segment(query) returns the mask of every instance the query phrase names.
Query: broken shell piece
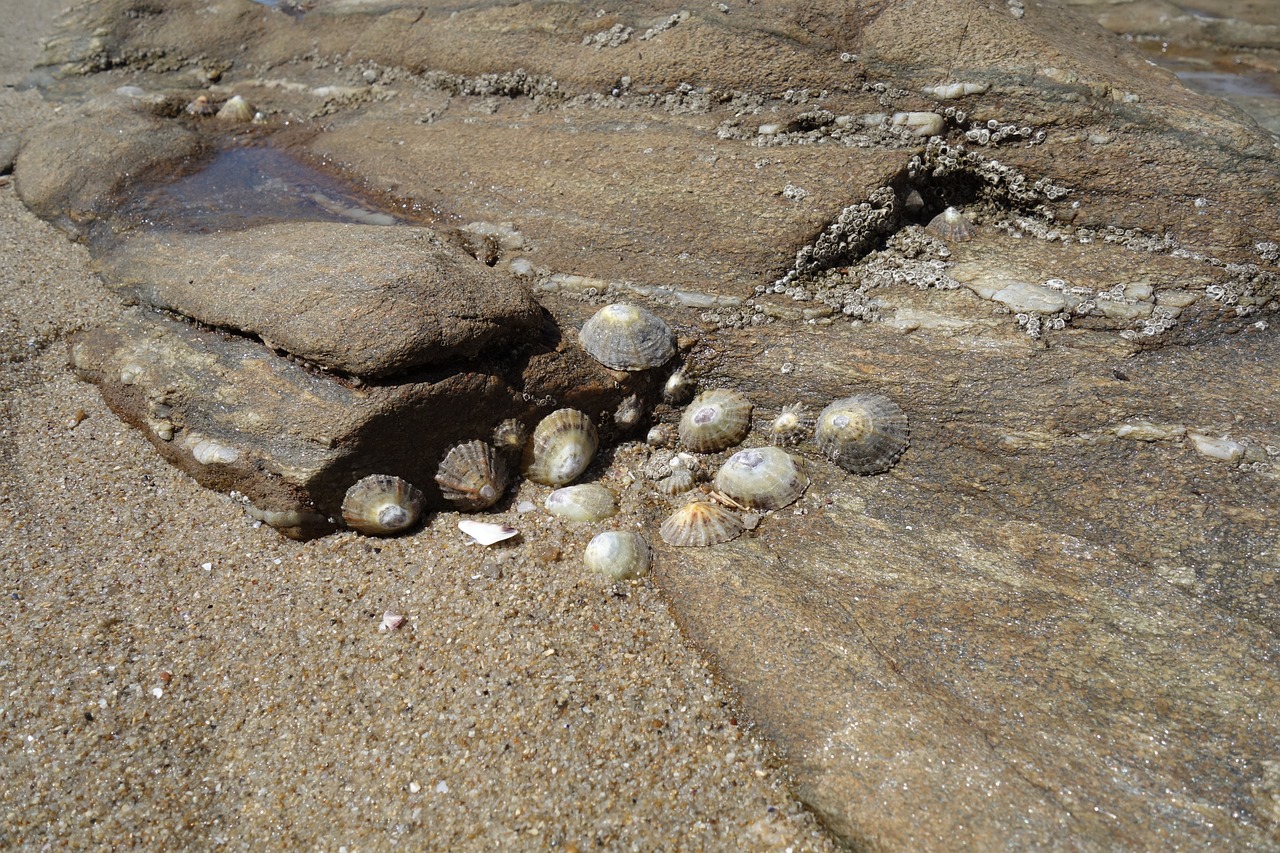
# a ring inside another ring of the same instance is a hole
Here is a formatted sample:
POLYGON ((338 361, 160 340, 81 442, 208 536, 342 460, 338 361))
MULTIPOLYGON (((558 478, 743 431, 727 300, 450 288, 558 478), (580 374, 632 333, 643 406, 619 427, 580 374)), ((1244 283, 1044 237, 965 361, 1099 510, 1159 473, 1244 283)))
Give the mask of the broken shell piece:
POLYGON ((633 531, 605 531, 594 537, 584 551, 583 562, 586 567, 614 580, 622 580, 641 577, 648 573, 652 562, 651 549, 642 535, 633 531))
POLYGON ((709 501, 695 501, 679 509, 664 521, 660 527, 660 535, 667 544, 679 547, 702 547, 729 541, 741 534, 744 528, 741 518, 736 513, 709 501))
POLYGON ((953 207, 949 207, 936 216, 925 226, 925 230, 934 235, 951 242, 965 242, 973 239, 976 233, 976 229, 972 222, 957 209, 953 207))
POLYGON ((403 479, 391 475, 375 474, 361 479, 348 489, 342 504, 342 515, 349 527, 367 535, 388 536, 401 532, 413 526, 421 516, 423 497, 418 489, 403 479))
POLYGON ((584 324, 579 335, 580 342, 587 353, 602 364, 612 369, 628 371, 644 370, 660 366, 670 360, 675 351, 672 330, 666 322, 645 308, 625 303, 615 303, 602 308, 584 324))
POLYGON ((406 622, 406 617, 402 615, 394 613, 391 611, 385 611, 383 615, 381 623, 378 630, 383 633, 399 629, 406 622))
POLYGON ((517 529, 504 524, 482 522, 469 519, 462 519, 457 522, 458 529, 478 543, 486 546, 515 537, 520 533, 517 529))

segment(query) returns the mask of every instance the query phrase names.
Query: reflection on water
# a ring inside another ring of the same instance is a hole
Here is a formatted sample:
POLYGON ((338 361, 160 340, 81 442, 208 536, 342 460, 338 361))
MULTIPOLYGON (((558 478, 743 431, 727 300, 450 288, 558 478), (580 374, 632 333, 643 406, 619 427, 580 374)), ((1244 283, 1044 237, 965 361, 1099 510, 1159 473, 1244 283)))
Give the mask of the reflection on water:
POLYGON ((144 190, 121 206, 117 220, 126 226, 202 232, 238 230, 281 221, 332 221, 394 226, 404 220, 388 212, 371 208, 368 201, 357 196, 348 185, 304 164, 281 151, 267 147, 239 147, 220 152, 205 169, 171 183, 144 190))
POLYGON ((1150 37, 1136 38, 1136 43, 1153 62, 1174 73, 1185 86, 1200 93, 1225 99, 1251 115, 1261 126, 1280 135, 1280 70, 1249 53, 1211 46, 1182 45, 1150 37))

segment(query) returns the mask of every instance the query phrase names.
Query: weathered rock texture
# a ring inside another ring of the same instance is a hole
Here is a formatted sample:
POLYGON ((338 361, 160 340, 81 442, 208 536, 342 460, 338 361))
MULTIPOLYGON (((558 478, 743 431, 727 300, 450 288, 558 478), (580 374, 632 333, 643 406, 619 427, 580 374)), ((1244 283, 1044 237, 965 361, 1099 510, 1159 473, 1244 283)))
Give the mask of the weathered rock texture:
MULTIPOLYGON (((810 492, 740 541, 717 549, 665 551, 657 570, 679 620, 791 763, 802 795, 845 840, 870 849, 1125 848, 1268 848, 1280 844, 1277 631, 1280 470, 1274 317, 1280 259, 1270 208, 1280 189, 1275 142, 1233 108, 1190 92, 1120 41, 1052 2, 772 3, 679 11, 642 2, 602 14, 587 4, 330 3, 296 18, 250 3, 178 2, 132 17, 115 1, 80 6, 48 58, 74 73, 110 66, 218 77, 217 95, 240 90, 287 129, 276 139, 365 176, 375 187, 467 223, 513 222, 525 245, 492 260, 535 283, 536 295, 571 327, 605 298, 647 299, 695 341, 686 358, 702 384, 746 391, 762 419, 798 400, 815 413, 830 399, 868 388, 896 396, 912 420, 912 447, 890 475, 858 480, 813 460, 810 492), (973 242, 946 244, 919 228, 947 205, 962 207, 978 226, 973 242), (968 83, 969 92, 950 99, 927 87, 968 83)), ((145 393, 112 377, 147 350, 137 326, 103 333, 79 357, 127 417, 145 410, 145 393)), ((418 390, 370 391, 393 427, 418 390)), ((441 388, 502 397, 503 386, 440 376, 441 388)), ((338 455, 353 452, 348 433, 324 432, 338 455)), ((269 395, 245 385, 247 412, 269 395)), ((270 394, 299 393, 273 379, 270 394)), ((669 509, 655 498, 653 523, 669 509)))
POLYGON ((110 287, 129 301, 168 310, 207 324, 254 335, 270 345, 326 369, 363 377, 383 378, 419 367, 474 357, 486 349, 515 349, 542 325, 542 311, 523 286, 485 266, 427 229, 302 221, 213 234, 158 232, 133 234, 99 260, 99 270, 110 287))

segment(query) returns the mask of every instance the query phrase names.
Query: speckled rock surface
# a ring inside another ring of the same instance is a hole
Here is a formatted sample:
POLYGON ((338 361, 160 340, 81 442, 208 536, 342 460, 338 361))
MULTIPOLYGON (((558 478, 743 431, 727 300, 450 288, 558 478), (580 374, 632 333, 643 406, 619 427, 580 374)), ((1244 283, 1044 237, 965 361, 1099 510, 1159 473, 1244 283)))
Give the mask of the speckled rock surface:
POLYGON ((525 286, 484 266, 428 229, 300 221, 214 234, 146 233, 130 235, 99 259, 98 269, 109 286, 128 301, 171 311, 206 324, 256 336, 275 348, 325 369, 363 377, 383 378, 427 365, 473 358, 485 350, 513 350, 540 329, 543 314, 525 286))
MULTIPOLYGON (((115 1, 79 6, 46 59, 81 73, 109 65, 158 90, 202 74, 214 94, 244 91, 281 130, 276 139, 462 223, 510 223, 525 239, 492 255, 495 266, 525 278, 567 329, 608 299, 635 299, 658 309, 692 342, 684 354, 698 384, 746 392, 762 420, 799 401, 814 415, 828 400, 866 389, 894 395, 911 419, 911 447, 890 474, 853 479, 826 465, 802 442, 813 482, 803 498, 730 545, 660 552, 654 572, 676 619, 794 773, 796 791, 844 841, 873 850, 1015 847, 1267 849, 1278 843, 1277 570, 1280 440, 1275 417, 1278 248, 1268 210, 1280 187, 1275 141, 1232 107, 1187 90, 1136 51, 1054 3, 919 2, 771 4, 680 12, 641 3, 600 15, 597 7, 331 3, 296 17, 246 3, 216 7, 180 2, 145 17, 124 17, 115 1), (939 241, 920 228, 948 204, 962 208, 978 229, 969 243, 939 241), (970 92, 949 99, 925 88, 968 83, 970 92)), ((671 503, 640 480, 653 454, 628 444, 615 459, 641 492, 619 513, 653 533, 671 503)), ((674 423, 679 410, 659 405, 657 417, 674 423)))

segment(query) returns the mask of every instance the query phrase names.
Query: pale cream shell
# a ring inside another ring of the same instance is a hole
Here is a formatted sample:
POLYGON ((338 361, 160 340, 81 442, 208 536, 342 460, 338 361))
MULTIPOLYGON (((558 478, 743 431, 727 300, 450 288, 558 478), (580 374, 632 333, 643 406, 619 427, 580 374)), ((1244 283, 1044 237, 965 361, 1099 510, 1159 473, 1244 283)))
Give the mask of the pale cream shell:
POLYGON ((717 472, 714 483, 716 489, 743 506, 757 510, 774 510, 793 504, 809 486, 809 480, 792 456, 785 451, 775 447, 742 449, 732 455, 717 472))
POLYGON ((509 484, 507 465, 492 446, 480 440, 474 440, 457 445, 450 449, 439 465, 435 478, 444 497, 465 511, 476 511, 493 506, 504 494, 509 484))
POLYGON ((572 521, 589 522, 599 521, 617 515, 618 505, 615 494, 605 486, 595 483, 587 483, 563 487, 552 492, 545 501, 545 508, 552 514, 572 521))
POLYGON ((524 452, 523 469, 526 477, 537 483, 556 486, 568 484, 582 474, 591 463, 599 444, 598 431, 588 415, 573 409, 561 409, 550 414, 537 425, 524 452))
POLYGON ((410 483, 398 477, 382 474, 375 474, 361 479, 348 489, 342 505, 342 513, 344 520, 349 527, 367 535, 388 536, 404 531, 416 524, 421 516, 423 501, 422 493, 410 483))
POLYGON ((976 233, 976 229, 972 222, 957 209, 953 207, 949 207, 935 216, 924 228, 928 232, 951 242, 964 242, 972 240, 976 233))
POLYGON ((630 371, 645 370, 663 365, 675 354, 674 337, 670 326, 658 316, 642 307, 626 303, 615 303, 603 307, 584 324, 579 334, 580 344, 593 358, 611 369, 630 371))
POLYGON ((742 520, 736 513, 709 501, 694 501, 677 510, 660 525, 660 536, 669 545, 680 547, 702 547, 730 541, 742 533, 744 528, 742 520))
POLYGON ((633 531, 605 531, 595 536, 586 547, 583 556, 584 566, 613 580, 622 580, 641 577, 647 574, 652 564, 652 551, 648 543, 642 535, 633 531))
POLYGON ((863 475, 881 473, 892 468, 909 445, 909 427, 906 413, 891 399, 881 394, 862 394, 836 400, 824 408, 818 419, 815 431, 815 441, 823 454, 847 471, 863 475))
POLYGON ((727 389, 714 389, 702 393, 691 402, 682 415, 678 428, 681 443, 690 450, 701 453, 713 453, 738 444, 747 436, 751 427, 752 404, 741 394, 727 389))

